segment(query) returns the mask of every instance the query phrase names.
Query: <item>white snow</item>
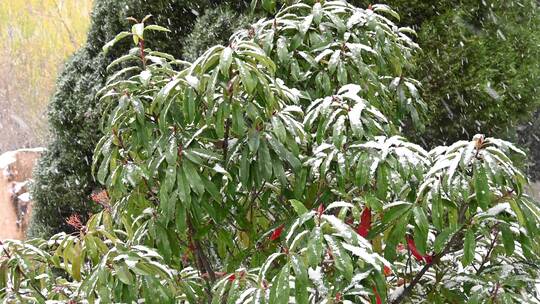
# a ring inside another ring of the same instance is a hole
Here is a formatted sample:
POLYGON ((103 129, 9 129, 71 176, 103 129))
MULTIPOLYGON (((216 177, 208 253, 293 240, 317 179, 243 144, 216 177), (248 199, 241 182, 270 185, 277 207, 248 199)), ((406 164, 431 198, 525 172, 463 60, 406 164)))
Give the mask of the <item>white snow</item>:
POLYGON ((4 177, 8 178, 11 174, 9 171, 9 166, 16 162, 16 157, 17 153, 22 152, 36 152, 41 153, 45 151, 45 148, 35 148, 31 149, 22 149, 11 151, 6 152, 0 155, 0 170, 1 170, 4 177))
POLYGON ((321 267, 317 267, 316 269, 310 268, 308 270, 308 275, 310 279, 314 284, 317 288, 317 289, 322 295, 326 295, 328 291, 328 290, 324 284, 322 271, 321 267))
POLYGON ((26 192, 18 196, 18 199, 19 201, 27 203, 31 201, 31 196, 29 192, 26 192))
POLYGON ((12 189, 9 189, 11 195, 16 194, 20 193, 20 192, 28 183, 28 181, 23 181, 25 182, 14 182, 11 188, 12 189))

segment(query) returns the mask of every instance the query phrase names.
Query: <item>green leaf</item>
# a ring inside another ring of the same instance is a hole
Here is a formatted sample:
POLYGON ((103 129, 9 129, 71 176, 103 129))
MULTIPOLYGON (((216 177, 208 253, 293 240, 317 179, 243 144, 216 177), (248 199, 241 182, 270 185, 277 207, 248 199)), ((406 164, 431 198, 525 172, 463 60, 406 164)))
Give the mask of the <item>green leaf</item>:
POLYGON ((408 202, 397 202, 385 206, 384 209, 383 222, 384 224, 388 224, 400 217, 411 210, 411 206, 412 204, 408 202))
POLYGON ((266 143, 263 139, 260 143, 260 145, 258 151, 258 160, 257 164, 258 164, 261 172, 260 172, 265 180, 269 180, 272 176, 272 162, 270 154, 270 152, 266 143))
POLYGON ((427 253, 427 238, 428 236, 427 231, 425 231, 421 229, 416 225, 414 227, 414 233, 413 238, 417 248, 419 252, 423 255, 427 253))
POLYGON ((437 193, 433 195, 431 208, 432 208, 431 212, 431 216, 433 224, 437 229, 441 230, 443 229, 444 221, 444 207, 442 203, 442 200, 439 193, 437 193))
POLYGON ((479 205, 483 210, 488 210, 491 199, 491 195, 488 183, 488 180, 485 168, 482 165, 478 164, 474 173, 474 182, 476 197, 477 201, 479 205))
POLYGON ((244 187, 249 187, 250 171, 250 158, 248 149, 244 149, 241 156, 240 161, 240 167, 239 174, 240 180, 244 187))
POLYGON ((332 74, 335 72, 339 62, 341 54, 341 52, 340 50, 336 50, 331 57, 328 64, 328 68, 330 73, 332 74))
POLYGON ((349 281, 352 279, 353 271, 353 266, 351 258, 345 250, 338 241, 333 237, 325 234, 325 238, 332 252, 333 257, 336 269, 349 281))
POLYGON ((187 179, 186 175, 185 170, 177 170, 177 184, 178 198, 180 199, 181 203, 188 204, 190 203, 191 199, 191 188, 187 179))
POLYGON ((298 216, 300 216, 304 214, 309 212, 307 208, 305 207, 303 203, 297 200, 293 199, 289 200, 289 201, 293 207, 298 216))
POLYGON ((290 152, 286 150, 284 146, 271 135, 267 136, 268 141, 276 153, 282 160, 286 160, 291 166, 294 170, 299 170, 301 166, 299 159, 290 152))
POLYGON ((242 83, 244 86, 245 90, 249 93, 253 93, 257 85, 257 78, 253 76, 246 66, 241 60, 237 59, 235 59, 236 65, 238 66, 242 83))
POLYGON ((118 34, 110 41, 104 45, 102 49, 104 53, 107 53, 111 47, 115 45, 118 42, 126 37, 130 36, 133 34, 125 31, 118 34))
POLYGON ((187 219, 186 206, 185 201, 176 204, 175 224, 178 232, 181 232, 186 231, 187 225, 187 219))
POLYGON ((390 232, 386 238, 386 245, 384 253, 384 257, 388 260, 393 261, 396 256, 396 251, 395 249, 399 241, 403 239, 405 235, 407 226, 409 221, 409 214, 405 215, 407 216, 402 216, 398 221, 392 228, 390 232))
POLYGON ((413 209, 413 214, 415 222, 417 226, 423 233, 427 234, 429 229, 429 223, 426 214, 424 210, 421 206, 415 206, 413 209))
POLYGON ((225 77, 229 77, 229 70, 231 66, 233 58, 233 51, 231 47, 227 47, 223 49, 223 50, 220 57, 219 66, 221 72, 225 77))
POLYGON ((262 6, 264 9, 265 10, 270 13, 274 13, 276 8, 276 0, 262 0, 262 6))
POLYGON ((322 260, 323 248, 322 233, 321 228, 317 226, 313 230, 309 239, 308 244, 307 256, 308 260, 310 266, 314 267, 318 266, 321 260, 322 260))
POLYGON ((280 118, 276 116, 273 116, 271 120, 272 124, 272 130, 274 134, 276 134, 278 140, 283 143, 286 139, 286 131, 285 127, 282 122, 280 118))
POLYGON ((284 37, 280 37, 277 42, 277 53, 279 61, 283 64, 287 64, 290 58, 287 47, 287 41, 284 37))
POLYGON ((238 136, 242 136, 246 133, 246 129, 242 107, 239 102, 235 102, 232 106, 232 112, 233 116, 232 119, 232 124, 233 130, 238 136))
POLYGON ((166 157, 167 163, 171 166, 176 166, 176 164, 178 157, 178 153, 179 149, 178 144, 175 137, 171 135, 167 148, 166 157))
POLYGON ((377 197, 382 200, 386 199, 387 193, 388 193, 389 183, 388 179, 389 177, 388 169, 386 164, 381 164, 378 169, 377 172, 377 178, 376 189, 377 197))
POLYGON ((171 32, 170 30, 164 27, 157 25, 149 25, 145 27, 145 30, 157 31, 166 32, 171 32))
POLYGON ((202 195, 205 191, 204 184, 196 168, 191 162, 183 160, 182 164, 182 168, 187 179, 191 187, 197 194, 202 195))
POLYGON ((309 285, 307 269, 306 265, 304 263, 299 256, 293 254, 291 257, 291 262, 295 275, 295 303, 304 304, 309 303, 309 298, 308 289, 309 285))
POLYGON ((110 151, 109 154, 105 156, 105 157, 102 161, 98 170, 97 176, 96 176, 99 183, 104 184, 108 173, 110 160, 111 160, 112 153, 110 151))
POLYGON ((514 238, 515 238, 512 232, 508 226, 507 224, 501 224, 500 228, 501 230, 502 236, 502 240, 504 245, 505 251, 507 256, 511 256, 514 252, 515 248, 515 243, 514 238))
POLYGON ((123 262, 122 264, 118 265, 113 265, 115 270, 116 275, 124 284, 129 285, 133 284, 133 276, 127 267, 123 262))
POLYGON ((355 178, 356 184, 357 186, 362 187, 368 183, 369 173, 370 167, 368 163, 369 157, 370 156, 366 153, 362 153, 359 157, 356 166, 355 178))
POLYGON ((284 304, 288 304, 289 302, 290 287, 289 284, 289 266, 285 265, 281 270, 278 276, 274 278, 274 281, 270 291, 269 303, 284 304))
POLYGON ((476 243, 474 232, 470 227, 465 236, 463 254, 462 260, 462 264, 464 267, 470 264, 474 259, 476 243))

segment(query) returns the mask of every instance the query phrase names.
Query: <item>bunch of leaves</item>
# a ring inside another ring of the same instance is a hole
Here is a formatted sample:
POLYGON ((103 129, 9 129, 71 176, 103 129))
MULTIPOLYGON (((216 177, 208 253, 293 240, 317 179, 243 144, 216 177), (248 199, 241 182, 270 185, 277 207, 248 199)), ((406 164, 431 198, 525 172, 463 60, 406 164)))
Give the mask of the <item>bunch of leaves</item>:
POLYGON ((229 45, 212 47, 191 64, 142 46, 147 31, 166 29, 138 22, 131 31, 119 34, 115 41, 131 36, 138 46, 112 64, 136 63, 113 74, 99 94, 105 113, 102 124, 104 135, 94 150, 94 174, 107 190, 99 201, 105 210, 93 216, 86 226, 75 218, 69 222, 78 229, 78 236, 58 235, 49 241, 35 240, 24 243, 6 242, 0 269, 3 298, 26 297, 37 302, 45 299, 126 302, 142 299, 149 302, 232 303, 418 303, 525 301, 539 296, 532 290, 538 271, 540 208, 522 193, 526 180, 509 158, 522 152, 509 142, 481 136, 428 152, 398 135, 403 118, 421 122, 423 104, 415 80, 404 77, 417 45, 389 19, 396 13, 383 4, 361 9, 341 1, 324 1, 307 4, 299 1, 278 11, 273 18, 260 20, 250 28, 233 34, 229 45))
MULTIPOLYGON (((141 0, 97 0, 93 2, 92 18, 85 44, 66 62, 56 82, 56 89, 50 100, 47 115, 49 126, 49 135, 47 150, 37 165, 34 174, 35 183, 32 188, 33 206, 32 217, 28 233, 29 237, 49 237, 62 231, 70 234, 74 230, 65 223, 65 219, 73 213, 79 213, 83 219, 96 212, 96 205, 90 200, 90 195, 100 187, 91 174, 92 152, 103 134, 97 126, 103 113, 95 94, 106 84, 107 76, 126 66, 116 65, 113 70, 106 70, 110 63, 127 52, 131 47, 129 42, 121 41, 105 55, 101 48, 117 34, 132 24, 129 17, 140 19, 148 14, 154 15, 146 23, 164 24, 171 28, 171 32, 147 32, 146 47, 167 52, 179 58, 183 52, 185 37, 190 33, 198 14, 202 14, 213 3, 220 3, 224 1, 166 0, 145 1, 141 0)), ((1 6, 13 6, 12 1, 1 6)), ((32 96, 31 100, 44 100, 32 96)), ((63 27, 59 25, 57 31, 61 31, 63 27)))

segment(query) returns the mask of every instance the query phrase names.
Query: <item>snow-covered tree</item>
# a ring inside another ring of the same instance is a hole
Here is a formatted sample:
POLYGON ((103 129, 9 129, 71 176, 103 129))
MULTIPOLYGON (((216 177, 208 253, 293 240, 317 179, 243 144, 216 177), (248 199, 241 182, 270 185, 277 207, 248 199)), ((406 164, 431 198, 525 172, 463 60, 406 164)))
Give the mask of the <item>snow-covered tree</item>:
MULTIPOLYGON (((104 208, 85 224, 74 214, 68 222, 79 231, 76 235, 57 234, 50 239, 3 243, 5 257, 0 260, 0 287, 5 301, 59 301, 176 303, 486 303, 539 302, 534 286, 538 273, 540 208, 522 192, 526 179, 510 158, 523 153, 509 142, 481 135, 428 151, 400 136, 401 122, 408 119, 421 127, 425 104, 419 97, 419 81, 406 77, 412 55, 419 48, 408 36, 412 29, 398 27, 392 20, 397 14, 384 4, 361 9, 341 1, 298 1, 232 36, 228 45, 212 47, 191 64, 144 46, 147 32, 167 30, 159 26, 136 23, 129 32, 120 33, 106 48, 129 36, 137 46, 111 65, 134 63, 111 76, 99 95, 105 113, 102 125, 104 135, 94 151, 94 174, 105 189, 93 199, 104 208)), ((274 1, 262 0, 262 5, 272 10, 274 1)))

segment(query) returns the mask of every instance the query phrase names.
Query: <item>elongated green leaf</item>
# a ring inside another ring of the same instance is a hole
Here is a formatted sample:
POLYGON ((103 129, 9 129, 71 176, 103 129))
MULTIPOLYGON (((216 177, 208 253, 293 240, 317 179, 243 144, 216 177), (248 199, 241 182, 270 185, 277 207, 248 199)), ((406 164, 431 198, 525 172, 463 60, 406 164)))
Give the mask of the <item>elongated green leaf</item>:
POLYGON ((341 245, 337 240, 331 236, 325 234, 325 238, 332 252, 333 257, 335 265, 338 271, 340 271, 348 280, 352 280, 353 270, 353 266, 351 258, 341 245))
POLYGON ((219 62, 219 66, 221 73, 226 77, 230 76, 229 75, 229 70, 231 66, 233 58, 233 52, 232 48, 228 47, 227 47, 222 51, 219 62))
POLYGON ((267 137, 269 142, 273 149, 280 158, 288 162, 294 170, 299 170, 301 166, 301 164, 297 157, 292 154, 291 152, 287 151, 283 145, 272 136, 270 135, 268 136, 267 137))
POLYGON ((204 184, 202 181, 197 169, 196 168, 191 162, 187 161, 183 161, 182 166, 185 176, 187 179, 192 189, 200 195, 202 195, 205 191, 204 184))
POLYGON ((171 32, 170 30, 164 27, 157 25, 149 25, 145 27, 145 30, 159 31, 166 32, 171 32))
POLYGON ((465 235, 464 246, 463 252, 462 265, 465 266, 469 265, 474 259, 476 244, 475 236, 473 230, 469 229, 466 233, 465 235))
POLYGON ((398 202, 385 206, 385 208, 383 218, 383 223, 387 224, 391 222, 400 217, 411 210, 411 203, 405 202, 398 202))
POLYGON ((303 203, 297 200, 293 199, 291 200, 289 200, 289 201, 298 215, 300 216, 308 212, 307 208, 305 207, 303 203))
POLYGON ((503 223, 500 227, 502 235, 502 240, 504 245, 505 251, 507 256, 511 256, 514 252, 515 248, 515 243, 514 236, 508 225, 504 224, 503 223))
POLYGON ((110 41, 103 46, 103 50, 106 54, 108 52, 110 48, 116 44, 118 42, 126 37, 133 35, 129 32, 121 32, 115 36, 115 38, 110 41))
POLYGON ((476 197, 477 201, 479 205, 483 210, 488 210, 491 198, 491 195, 488 183, 488 180, 485 168, 481 165, 477 165, 475 169, 474 177, 474 181, 476 197))
POLYGON ((262 1, 262 5, 265 10, 270 13, 274 13, 276 8, 276 0, 260 0, 262 1))
POLYGON ((429 228, 429 224, 428 219, 424 210, 421 206, 415 206, 413 209, 413 214, 415 223, 417 227, 421 230, 423 234, 427 235, 429 228))
POLYGON ((289 265, 285 265, 282 269, 277 277, 275 278, 270 291, 270 295, 269 302, 279 304, 288 304, 289 302, 290 289, 289 282, 289 265))
POLYGON ((323 247, 322 232, 320 227, 315 227, 311 233, 308 243, 308 249, 307 253, 308 261, 310 266, 315 267, 319 264, 323 257, 323 247))
POLYGON ((295 274, 295 303, 305 304, 309 303, 308 284, 309 284, 308 277, 307 268, 301 258, 296 255, 291 255, 291 264, 295 274))

